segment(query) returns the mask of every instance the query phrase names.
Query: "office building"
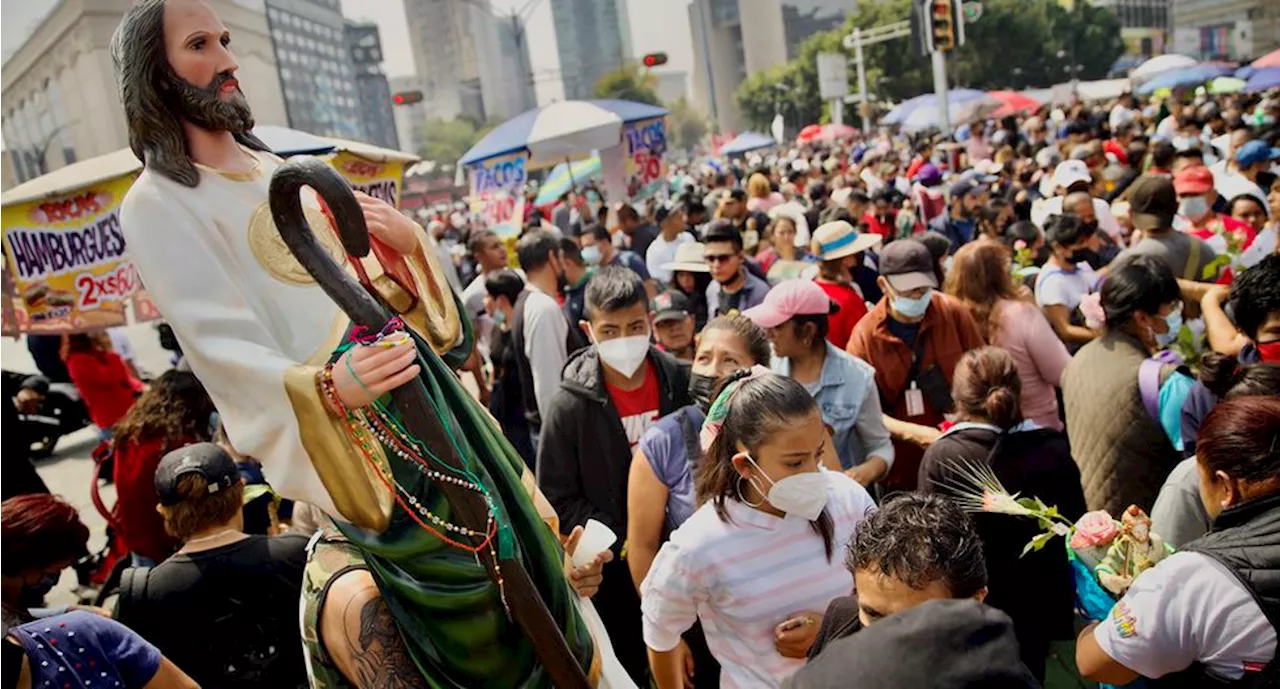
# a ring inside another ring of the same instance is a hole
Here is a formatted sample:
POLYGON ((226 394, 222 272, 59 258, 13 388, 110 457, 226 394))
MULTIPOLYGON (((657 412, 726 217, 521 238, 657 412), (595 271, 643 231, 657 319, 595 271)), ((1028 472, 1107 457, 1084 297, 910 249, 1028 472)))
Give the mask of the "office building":
POLYGON ((550 0, 554 23, 564 94, 567 100, 593 99, 597 82, 605 75, 618 69, 631 59, 630 31, 625 0, 550 0))
MULTIPOLYGON (((399 150, 416 155, 421 155, 425 146, 425 123, 428 117, 427 102, 423 100, 416 103, 393 106, 392 111, 399 150)), ((389 80, 390 89, 393 94, 402 92, 425 91, 422 81, 416 75, 393 77, 389 80)))
MULTIPOLYGON (((114 152, 128 146, 127 127, 117 88, 109 47, 111 37, 132 0, 60 0, 30 32, 25 42, 5 60, 0 75, 4 148, 10 160, 14 182, 21 182, 76 161, 114 152)), ((233 37, 233 48, 239 67, 237 76, 258 124, 286 125, 286 115, 268 23, 261 5, 230 0, 208 0, 233 37)))
POLYGON ((800 44, 815 32, 828 30, 840 26, 854 9, 854 0, 692 0, 689 6, 690 22, 694 44, 694 69, 692 77, 694 104, 713 118, 724 132, 741 130, 742 122, 733 101, 733 93, 749 75, 783 64, 797 55, 800 44))
POLYGON ((284 94, 290 126, 313 134, 359 140, 366 140, 355 76, 355 69, 345 42, 345 21, 341 13, 339 0, 266 0, 266 11, 279 69, 279 85, 284 94))
POLYGON ((1248 60, 1260 57, 1280 46, 1280 3, 1276 0, 1170 0, 1173 35, 1172 51, 1200 59, 1248 60))
POLYGON ((1169 10, 1170 0, 1091 0, 1092 6, 1108 9, 1114 12, 1120 20, 1122 38, 1125 44, 1127 54, 1132 55, 1151 56, 1163 54, 1169 43, 1169 10))
POLYGON ((345 42, 354 68, 358 105, 366 142, 392 149, 399 149, 397 133, 392 108, 390 87, 382 66, 382 49, 377 25, 372 23, 357 23, 348 21, 345 26, 345 42))
POLYGON ((518 17, 500 15, 495 18, 498 48, 501 59, 501 79, 508 97, 507 109, 510 115, 515 115, 536 107, 537 103, 529 52, 527 29, 518 17))
POLYGON ((506 119, 511 113, 498 48, 498 29, 488 0, 404 0, 416 73, 420 79, 430 116, 448 120, 463 116, 478 122, 506 119))
POLYGON ((688 98, 688 73, 684 71, 664 71, 652 71, 655 82, 655 91, 662 103, 669 105, 682 98, 688 98))

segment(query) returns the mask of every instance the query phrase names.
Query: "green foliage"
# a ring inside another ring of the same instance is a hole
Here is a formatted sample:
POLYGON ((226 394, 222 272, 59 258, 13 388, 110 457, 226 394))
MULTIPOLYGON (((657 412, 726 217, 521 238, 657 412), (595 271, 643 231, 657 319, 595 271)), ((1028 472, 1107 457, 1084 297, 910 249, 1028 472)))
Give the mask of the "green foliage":
POLYGON ((601 77, 595 85, 595 97, 606 99, 618 99, 655 105, 662 105, 655 89, 655 78, 646 71, 634 64, 625 64, 620 68, 601 77))
POLYGON ((452 165, 482 137, 473 122, 464 118, 445 120, 430 118, 424 124, 424 147, 419 153, 423 159, 445 165, 452 165))
MULTIPOLYGON (((1085 80, 1103 78, 1112 63, 1124 52, 1119 21, 1113 11, 1079 1, 1075 10, 1064 9, 1057 0, 983 0, 984 13, 976 23, 966 25, 966 45, 947 55, 950 86, 986 90, 1046 87, 1069 80, 1074 76, 1085 80), (1074 75, 1065 68, 1076 63, 1084 69, 1074 75)), ((789 123, 807 124, 821 121, 825 111, 818 94, 816 54, 835 50, 853 56, 842 48, 842 39, 856 26, 867 29, 909 19, 910 0, 881 0, 877 2, 861 2, 842 28, 812 35, 800 45, 795 61, 749 76, 735 93, 735 101, 750 128, 766 129, 777 111, 782 113, 789 123)), ((910 38, 902 38, 864 47, 868 85, 874 99, 897 101, 933 91, 931 60, 920 56, 910 38)), ((856 84, 856 68, 849 66, 849 83, 856 84)))
POLYGON ((435 162, 449 170, 466 152, 499 124, 494 122, 479 124, 468 118, 461 117, 453 120, 446 120, 432 118, 423 123, 425 144, 418 154, 424 160, 435 162))
POLYGON ((708 123, 705 117, 688 103, 683 96, 669 105, 668 127, 669 135, 675 148, 680 149, 687 149, 696 147, 708 132, 708 123))

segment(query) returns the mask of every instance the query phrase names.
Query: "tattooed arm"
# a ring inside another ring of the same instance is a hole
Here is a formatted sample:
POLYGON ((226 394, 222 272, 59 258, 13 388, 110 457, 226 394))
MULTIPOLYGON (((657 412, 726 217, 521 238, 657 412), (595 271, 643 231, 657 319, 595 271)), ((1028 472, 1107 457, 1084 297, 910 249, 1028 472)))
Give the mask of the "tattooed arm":
POLYGON ((409 689, 427 686, 407 651, 389 610, 382 598, 370 573, 366 570, 353 570, 344 574, 331 584, 321 612, 320 627, 321 638, 330 657, 347 680, 360 689, 409 689))

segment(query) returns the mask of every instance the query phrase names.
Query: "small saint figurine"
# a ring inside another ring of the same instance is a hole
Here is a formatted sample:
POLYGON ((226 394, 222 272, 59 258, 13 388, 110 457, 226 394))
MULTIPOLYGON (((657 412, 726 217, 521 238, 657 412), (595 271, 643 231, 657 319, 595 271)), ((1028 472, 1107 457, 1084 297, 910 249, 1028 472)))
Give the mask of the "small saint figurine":
POLYGON ((1152 567, 1168 554, 1169 550, 1161 537, 1150 531, 1151 519, 1141 508, 1131 504, 1122 515, 1120 531, 1096 570, 1100 583, 1109 591, 1118 596, 1126 591, 1138 574, 1152 567))

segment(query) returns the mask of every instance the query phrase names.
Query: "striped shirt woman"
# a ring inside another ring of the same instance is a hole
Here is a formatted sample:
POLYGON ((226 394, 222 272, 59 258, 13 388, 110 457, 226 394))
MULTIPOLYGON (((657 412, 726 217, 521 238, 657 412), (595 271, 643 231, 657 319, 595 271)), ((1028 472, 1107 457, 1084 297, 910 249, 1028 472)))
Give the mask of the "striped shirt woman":
POLYGON ((853 580, 840 555, 859 523, 876 506, 864 488, 845 475, 820 469, 820 459, 830 441, 814 401, 800 384, 757 367, 746 379, 732 379, 710 409, 703 432, 708 455, 699 469, 698 492, 702 505, 664 544, 641 587, 644 638, 650 650, 651 668, 660 688, 679 687, 685 651, 679 636, 700 619, 709 649, 721 665, 723 687, 775 687, 801 667, 830 600, 850 593, 853 580))

